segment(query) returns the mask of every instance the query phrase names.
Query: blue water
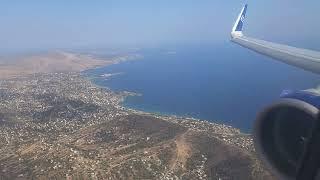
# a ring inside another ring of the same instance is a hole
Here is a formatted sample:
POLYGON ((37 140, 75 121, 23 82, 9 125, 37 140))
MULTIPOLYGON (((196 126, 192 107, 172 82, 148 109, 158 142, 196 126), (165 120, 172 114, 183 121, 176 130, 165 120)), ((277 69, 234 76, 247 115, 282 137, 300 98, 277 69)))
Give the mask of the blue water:
POLYGON ((175 47, 143 50, 140 53, 144 54, 144 58, 110 66, 87 71, 88 75, 98 77, 93 81, 100 85, 109 87, 114 90, 119 91, 123 90, 136 92, 142 94, 142 96, 130 97, 125 100, 124 105, 128 107, 151 112, 189 116, 207 120, 212 122, 228 124, 240 129, 244 132, 250 132, 257 113, 264 107, 278 98, 282 90, 288 89, 297 90, 311 88, 320 84, 319 76, 278 62, 235 45, 228 43, 217 45, 199 45, 184 47, 175 47), (116 73, 121 71, 123 74, 117 75, 110 79, 98 78, 99 75, 107 73, 116 73))

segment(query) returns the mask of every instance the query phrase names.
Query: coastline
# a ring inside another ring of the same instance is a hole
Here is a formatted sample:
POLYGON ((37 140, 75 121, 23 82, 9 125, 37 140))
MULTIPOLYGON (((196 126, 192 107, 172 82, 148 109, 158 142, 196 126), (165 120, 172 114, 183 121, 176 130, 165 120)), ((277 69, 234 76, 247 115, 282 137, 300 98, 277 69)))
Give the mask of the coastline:
MULTIPOLYGON (((106 179, 110 177, 117 179, 130 179, 134 177, 138 179, 170 179, 180 177, 184 179, 205 179, 218 178, 229 179, 236 176, 242 179, 258 179, 271 176, 261 165, 255 154, 251 135, 241 133, 240 130, 223 124, 218 124, 192 118, 152 113, 133 109, 124 106, 123 102, 128 96, 139 95, 135 93, 124 91, 114 91, 108 87, 97 85, 81 71, 49 72, 26 75, 0 81, 1 85, 0 108, 0 132, 3 136, 0 140, 1 163, 0 172, 0 178, 7 179, 15 179, 23 177, 25 179, 70 179, 74 178, 89 179, 106 179)), ((94 68, 85 64, 83 70, 94 68)), ((90 63, 90 59, 77 61, 90 63)), ((55 63, 54 58, 50 58, 50 62, 55 63)), ((119 58, 122 62, 125 58, 119 58)))
POLYGON ((135 93, 124 91, 114 91, 109 87, 98 85, 93 82, 92 79, 88 79, 86 76, 80 75, 85 79, 90 82, 93 86, 116 94, 118 99, 114 105, 118 109, 126 112, 129 114, 134 114, 142 116, 148 116, 167 121, 167 122, 177 124, 184 127, 196 132, 210 132, 210 134, 214 135, 213 137, 218 139, 224 143, 229 144, 227 145, 235 146, 248 152, 254 153, 253 140, 251 134, 244 133, 240 131, 240 129, 235 128, 231 126, 220 123, 216 123, 207 121, 208 120, 199 119, 191 117, 187 117, 157 113, 143 111, 127 107, 122 104, 128 96, 136 95, 135 93))
MULTIPOLYGON (((140 115, 145 115, 154 117, 178 124, 188 128, 191 128, 196 131, 202 132, 206 131, 210 131, 216 135, 220 139, 226 143, 240 148, 246 150, 250 152, 254 152, 253 142, 251 134, 242 132, 241 130, 230 125, 222 124, 224 123, 219 123, 211 122, 207 120, 193 117, 181 116, 173 114, 169 114, 158 112, 151 112, 128 107, 123 104, 129 96, 141 96, 141 94, 135 92, 121 91, 113 91, 110 87, 106 86, 99 85, 94 82, 94 78, 102 78, 100 77, 89 77, 82 73, 88 70, 90 70, 93 68, 89 68, 81 72, 83 77, 87 79, 97 87, 105 89, 121 95, 121 99, 117 102, 120 102, 116 105, 122 110, 128 111, 128 112, 140 115), (233 141, 235 136, 239 136, 239 140, 233 141), (247 143, 240 143, 238 142, 243 141, 247 143), (230 135, 230 137, 227 136, 230 135)), ((121 62, 117 62, 110 64, 97 67, 96 68, 108 67, 108 66, 121 63, 126 61, 122 60, 121 62)), ((130 59, 133 60, 135 59, 130 59)))
MULTIPOLYGON (((49 73, 57 73, 78 72, 84 77, 90 81, 95 84, 96 87, 103 88, 111 91, 110 87, 102 86, 93 82, 96 77, 91 77, 86 75, 86 71, 92 70, 117 64, 129 61, 143 58, 143 55, 137 53, 123 54, 117 55, 106 59, 102 57, 98 57, 90 54, 79 54, 60 51, 58 52, 51 52, 43 54, 43 53, 24 57, 22 56, 15 60, 13 64, 11 63, 5 63, 5 71, 0 68, 0 75, 5 75, 0 77, 3 79, 7 79, 18 78, 34 74, 49 73), (13 72, 14 75, 6 72, 13 72), (14 67, 18 65, 18 68, 14 67), (37 67, 36 69, 33 67, 37 67)), ((115 93, 125 94, 123 98, 120 105, 121 106, 129 111, 141 114, 150 115, 157 117, 169 119, 184 119, 207 123, 213 125, 220 124, 232 128, 236 129, 239 133, 244 134, 249 136, 251 135, 240 131, 240 129, 221 123, 210 122, 209 120, 205 119, 197 118, 190 116, 177 115, 170 113, 156 112, 152 112, 145 110, 141 110, 125 106, 124 103, 128 96, 140 96, 141 94, 134 92, 128 92, 120 91, 115 93)), ((106 75, 109 79, 114 77, 114 75, 118 75, 117 73, 115 74, 110 74, 106 75)))
MULTIPOLYGON (((127 97, 132 96, 140 96, 141 94, 133 92, 123 91, 114 91, 109 87, 96 84, 93 79, 97 77, 91 77, 86 75, 86 71, 109 66, 132 60, 136 60, 144 57, 139 54, 128 54, 116 56, 110 59, 96 58, 90 55, 83 55, 71 53, 61 52, 55 52, 59 54, 53 53, 54 55, 51 59, 49 57, 49 64, 53 62, 51 62, 56 56, 61 57, 73 57, 70 59, 77 57, 78 61, 73 62, 67 65, 75 65, 79 64, 79 61, 82 62, 81 68, 73 72, 79 72, 80 76, 84 78, 94 85, 96 88, 100 88, 109 91, 111 91, 121 97, 116 105, 120 109, 132 113, 140 115, 145 115, 163 119, 167 121, 175 123, 180 124, 188 128, 192 128, 197 131, 206 131, 210 130, 217 134, 233 134, 246 137, 246 145, 241 145, 237 142, 232 142, 222 137, 226 143, 238 146, 247 150, 251 151, 253 150, 252 139, 250 134, 242 132, 240 129, 221 123, 211 122, 205 119, 201 119, 192 117, 181 116, 173 114, 169 114, 158 112, 150 112, 136 109, 125 106, 124 103, 127 97)), ((46 73, 67 73, 71 71, 71 70, 66 71, 68 72, 60 71, 51 72, 51 70, 45 69, 39 72, 34 72, 25 74, 25 71, 19 72, 23 74, 21 74, 14 76, 8 79, 16 78, 20 78, 26 75, 46 73)), ((43 55, 43 54, 35 56, 36 58, 35 60, 33 55, 32 58, 26 57, 29 62, 29 59, 33 60, 37 63, 41 62, 43 58, 48 56, 51 57, 52 53, 50 55, 43 55)), ((58 65, 63 67, 63 63, 58 65)), ((64 62, 63 59, 59 61, 64 62)), ((0 73, 1 75, 1 68, 0 73)))
POLYGON ((250 152, 254 152, 254 149, 252 135, 248 133, 241 132, 241 130, 232 126, 221 123, 215 123, 204 119, 200 119, 192 117, 187 117, 170 114, 166 114, 150 112, 139 110, 133 108, 129 108, 125 106, 123 106, 123 102, 127 96, 124 96, 119 102, 119 104, 123 110, 126 110, 130 112, 135 114, 151 116, 181 125, 185 127, 190 128, 195 131, 202 132, 210 131, 211 133, 215 134, 217 138, 221 139, 224 142, 230 145, 236 146, 242 149, 246 150, 250 152), (234 139, 236 135, 240 139, 234 139), (239 143, 243 141, 244 143, 239 143))
POLYGON ((2 81, 2 92, 0 113, 4 114, 7 120, 3 121, 0 131, 6 138, 0 139, 2 157, 11 157, 0 160, 4 166, 0 167, 0 177, 4 175, 10 179, 20 176, 38 178, 50 177, 60 179, 67 177, 82 177, 88 180, 88 175, 105 179, 110 176, 126 179, 133 176, 139 179, 169 179, 173 177, 183 177, 187 179, 205 179, 213 177, 221 177, 225 179, 229 177, 239 177, 256 179, 269 174, 259 165, 253 150, 251 135, 244 135, 237 129, 228 126, 175 116, 157 115, 150 113, 131 109, 121 106, 126 96, 133 94, 126 92, 116 92, 104 87, 99 87, 78 72, 68 73, 46 73, 35 76, 30 75, 22 78, 2 81), (211 169, 216 169, 213 175, 211 169))
MULTIPOLYGON (((251 134, 249 133, 242 132, 240 129, 236 128, 231 125, 224 124, 222 123, 218 123, 212 122, 206 119, 197 118, 190 116, 177 115, 173 113, 169 113, 155 112, 145 110, 141 110, 130 107, 124 105, 124 103, 129 96, 142 96, 142 94, 134 92, 122 91, 114 91, 114 92, 122 94, 125 94, 121 100, 121 104, 119 104, 122 108, 126 109, 131 112, 136 113, 143 115, 150 115, 161 118, 170 119, 188 120, 192 121, 201 122, 205 123, 209 125, 222 125, 229 128, 233 128, 237 133, 242 134, 246 136, 251 136, 251 134)), ((89 79, 90 81, 98 87, 107 89, 113 91, 111 88, 107 86, 98 85, 98 84, 94 82, 94 78, 99 78, 103 77, 101 76, 102 75, 89 77, 90 76, 85 75, 85 71, 91 70, 93 69, 102 68, 121 63, 126 61, 128 61, 123 59, 120 61, 118 61, 111 64, 106 65, 102 65, 98 67, 93 68, 89 68, 85 70, 81 71, 81 73, 84 77, 89 79)), ((114 73, 107 77, 109 79, 113 78, 114 74, 116 75, 125 73, 126 72, 122 72, 118 73, 114 73)), ((130 60, 135 60, 135 58, 130 58, 130 60)), ((142 56, 137 56, 140 57, 142 56)))

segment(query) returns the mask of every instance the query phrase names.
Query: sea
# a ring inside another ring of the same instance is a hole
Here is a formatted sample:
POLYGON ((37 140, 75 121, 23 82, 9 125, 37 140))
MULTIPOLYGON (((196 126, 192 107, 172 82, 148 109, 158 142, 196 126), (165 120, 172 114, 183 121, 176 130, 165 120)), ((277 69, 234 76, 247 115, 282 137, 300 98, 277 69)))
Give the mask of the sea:
POLYGON ((253 123, 258 113, 269 104, 277 100, 283 90, 300 90, 317 87, 320 83, 320 76, 285 64, 230 43, 214 44, 162 47, 158 48, 147 48, 137 51, 143 56, 137 59, 128 61, 113 65, 89 70, 85 72, 97 85, 110 88, 115 91, 129 91, 141 94, 141 96, 130 96, 122 103, 126 107, 160 114, 190 117, 217 123, 221 123, 235 127, 246 133, 250 133, 252 130, 253 123))

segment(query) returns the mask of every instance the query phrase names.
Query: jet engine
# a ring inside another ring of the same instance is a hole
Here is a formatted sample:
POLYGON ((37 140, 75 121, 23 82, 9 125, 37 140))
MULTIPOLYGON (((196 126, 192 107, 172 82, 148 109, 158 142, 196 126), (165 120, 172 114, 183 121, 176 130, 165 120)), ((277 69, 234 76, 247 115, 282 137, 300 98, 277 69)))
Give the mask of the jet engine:
POLYGON ((320 154, 319 124, 320 102, 320 93, 315 90, 305 90, 303 91, 285 91, 280 95, 280 99, 269 106, 259 113, 255 123, 253 132, 255 148, 257 153, 268 168, 280 179, 298 179, 297 177, 301 176, 301 179, 312 179, 317 176, 318 172, 317 171, 318 167, 312 167, 318 163, 316 159, 312 159, 315 153, 320 154), (310 176, 308 178, 304 175, 310 176))

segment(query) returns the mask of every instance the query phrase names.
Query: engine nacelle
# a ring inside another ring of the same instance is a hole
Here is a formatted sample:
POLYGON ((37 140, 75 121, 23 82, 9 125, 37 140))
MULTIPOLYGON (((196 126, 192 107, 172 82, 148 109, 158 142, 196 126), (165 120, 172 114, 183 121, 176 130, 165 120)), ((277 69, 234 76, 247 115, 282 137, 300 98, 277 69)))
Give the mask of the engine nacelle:
POLYGON ((313 91, 297 91, 293 92, 287 91, 281 95, 281 99, 263 110, 258 116, 255 124, 253 134, 254 138, 255 148, 258 154, 267 167, 277 176, 281 179, 295 179, 300 163, 306 143, 311 134, 314 123, 316 122, 319 116, 320 108, 320 93, 313 91))

